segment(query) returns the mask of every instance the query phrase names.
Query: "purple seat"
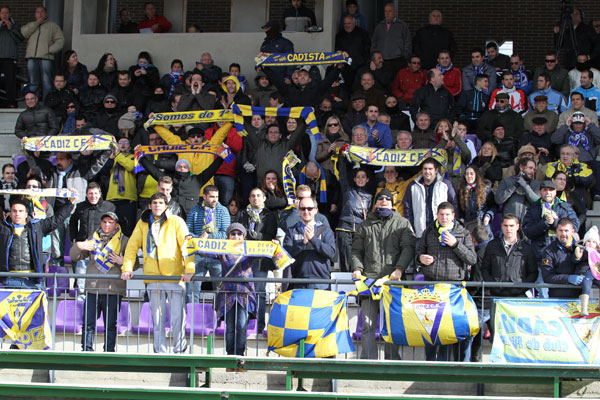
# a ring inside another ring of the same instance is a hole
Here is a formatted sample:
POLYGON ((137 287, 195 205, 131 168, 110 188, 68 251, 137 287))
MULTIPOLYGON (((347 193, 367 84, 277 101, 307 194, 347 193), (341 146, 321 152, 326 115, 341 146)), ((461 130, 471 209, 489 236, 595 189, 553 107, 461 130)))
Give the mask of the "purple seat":
POLYGON ((82 329, 84 310, 84 301, 68 300, 62 300, 58 303, 56 315, 56 330, 57 334, 60 332, 71 332, 80 333, 82 329))
POLYGON ((186 320, 186 334, 191 334, 192 318, 192 312, 194 315, 194 322, 193 326, 195 335, 207 336, 215 332, 217 317, 214 309, 212 303, 187 303, 186 320))
MULTIPOLYGON (((249 336, 253 334, 258 334, 257 325, 257 320, 255 319, 250 319, 248 322, 247 332, 247 336, 249 336)), ((226 325, 224 320, 222 320, 219 325, 219 326, 215 331, 215 335, 218 336, 224 336, 225 332, 226 325)), ((263 332, 263 334, 266 338, 266 328, 263 332)))
MULTIPOLYGON (((132 332, 140 334, 144 334, 153 333, 153 324, 151 311, 149 302, 145 302, 142 306, 139 315, 139 321, 137 326, 132 326, 131 328, 132 332)), ((170 308, 167 302, 166 313, 166 318, 165 327, 167 331, 170 331, 170 308)))
MULTIPOLYGON (((122 334, 127 331, 131 329, 131 317, 130 310, 128 302, 121 302, 119 313, 117 317, 117 330, 118 334, 122 334)), ((102 334, 105 330, 104 321, 103 319, 105 317, 101 314, 98 319, 96 323, 97 331, 102 334)))
MULTIPOLYGON (((56 284, 56 295, 58 296, 69 291, 69 278, 62 278, 58 277, 56 284)), ((48 265, 48 274, 59 273, 69 273, 68 268, 62 266, 58 266, 48 265)), ((46 285, 48 296, 52 296, 54 293, 54 277, 47 277, 46 280, 46 285)))
POLYGON ((67 264, 72 264, 72 259, 71 261, 70 255, 71 241, 67 231, 65 239, 64 257, 64 263, 67 264))
POLYGON ((17 154, 19 155, 15 155, 13 159, 13 165, 15 169, 19 166, 18 165, 25 161, 26 161, 26 156, 22 154, 17 154))
MULTIPOLYGON (((355 340, 361 340, 362 336, 362 311, 363 310, 359 311, 358 319, 356 331, 352 334, 352 339, 355 340)), ((380 322, 381 318, 377 318, 375 336, 376 341, 381 339, 380 326, 380 322)))

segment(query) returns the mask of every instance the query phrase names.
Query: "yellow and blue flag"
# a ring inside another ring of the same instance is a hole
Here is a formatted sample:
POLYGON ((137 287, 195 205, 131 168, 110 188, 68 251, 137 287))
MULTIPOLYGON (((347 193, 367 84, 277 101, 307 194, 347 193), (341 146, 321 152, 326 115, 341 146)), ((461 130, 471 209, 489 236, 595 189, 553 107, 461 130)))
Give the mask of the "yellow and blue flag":
POLYGON ((313 108, 311 107, 291 107, 293 108, 262 107, 243 105, 234 103, 232 106, 233 119, 237 133, 241 136, 245 136, 247 133, 244 126, 244 117, 249 117, 253 115, 258 115, 280 117, 303 118, 308 126, 308 129, 317 141, 323 140, 319 130, 313 108))
POLYGON ((256 66, 288 66, 311 65, 342 63, 351 64, 351 59, 343 54, 342 52, 307 52, 303 53, 265 53, 263 56, 255 58, 256 66))
POLYGON ((350 336, 347 312, 347 294, 323 290, 303 289, 296 289, 278 295, 271 310, 268 327, 268 342, 269 350, 286 357, 300 357, 300 342, 303 338, 305 342, 305 350, 304 357, 311 358, 323 358, 356 351, 350 336))
POLYGON ((294 166, 300 162, 300 160, 291 149, 284 157, 282 161, 282 166, 283 176, 282 178, 284 191, 287 199, 295 200, 296 198, 295 192, 296 184, 296 180, 292 170, 294 166))
POLYGON ((373 300, 380 300, 383 292, 384 283, 389 280, 389 275, 378 279, 370 278, 365 277, 361 275, 358 279, 353 278, 354 283, 356 287, 356 291, 349 294, 363 295, 361 296, 371 296, 373 300))
POLYGON ((480 332, 477 308, 471 297, 464 286, 458 286, 450 284, 436 284, 413 288, 385 285, 383 291, 384 325, 381 333, 386 342, 407 346, 445 345, 456 343, 480 332))
POLYGON ((10 340, 21 349, 26 349, 45 350, 50 348, 52 339, 47 310, 47 300, 45 292, 37 290, 33 291, 29 290, 0 290, 0 334, 2 338, 10 340))

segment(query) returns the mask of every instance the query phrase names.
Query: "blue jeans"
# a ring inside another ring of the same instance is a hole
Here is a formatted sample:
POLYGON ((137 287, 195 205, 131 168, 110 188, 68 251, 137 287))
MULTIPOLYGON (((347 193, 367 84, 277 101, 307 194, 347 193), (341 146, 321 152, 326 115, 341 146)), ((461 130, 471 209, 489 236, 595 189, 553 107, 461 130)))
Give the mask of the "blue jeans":
MULTIPOLYGON (((222 273, 222 267, 220 262, 218 259, 198 254, 195 257, 195 276, 205 277, 209 271, 212 278, 221 277, 222 273)), ((200 294, 202 283, 202 281, 194 281, 191 283, 186 284, 186 299, 189 304, 193 302, 198 303, 200 299, 200 294)), ((215 282, 213 288, 217 287, 215 282)))
POLYGON ((104 352, 115 352, 117 332, 117 323, 121 300, 120 295, 110 294, 87 293, 85 303, 85 307, 84 324, 82 338, 82 351, 93 351, 94 338, 96 327, 96 322, 100 313, 102 313, 105 327, 104 344, 104 352))
POLYGON ((30 78, 29 85, 31 90, 35 92, 41 102, 52 89, 53 67, 53 60, 29 58, 31 59, 27 59, 27 66, 30 78))
POLYGON ((243 356, 245 352, 247 335, 248 319, 248 313, 246 309, 241 306, 237 301, 234 306, 226 313, 226 351, 228 355, 238 355, 243 356))
MULTIPOLYGON (((257 301, 257 332, 261 334, 266 325, 265 320, 266 298, 266 282, 255 282, 254 284, 257 301)), ((260 267, 260 258, 255 258, 252 262, 252 270, 254 278, 265 278, 269 275, 267 271, 262 271, 260 267)))
POLYGON ((41 280, 31 278, 9 277, 5 277, 4 284, 5 288, 34 289, 40 290, 44 288, 41 280))
POLYGON ((219 200, 221 204, 227 207, 230 200, 233 194, 235 187, 235 179, 232 177, 227 175, 217 174, 214 179, 217 187, 219 191, 219 200))

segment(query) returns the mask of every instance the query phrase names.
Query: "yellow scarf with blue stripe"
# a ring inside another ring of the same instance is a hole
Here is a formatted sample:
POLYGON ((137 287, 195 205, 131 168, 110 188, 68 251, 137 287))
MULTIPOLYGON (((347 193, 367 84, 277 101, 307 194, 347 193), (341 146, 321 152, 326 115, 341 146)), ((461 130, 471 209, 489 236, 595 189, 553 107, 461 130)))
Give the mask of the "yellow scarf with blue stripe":
POLYGON ((114 262, 109 259, 111 253, 119 254, 120 253, 123 236, 120 226, 117 225, 117 230, 104 247, 102 247, 102 242, 100 236, 99 231, 94 232, 93 236, 94 248, 91 253, 100 271, 106 273, 114 266, 114 262))
MULTIPOLYGON (((319 167, 319 173, 317 179, 319 182, 319 203, 327 203, 327 186, 325 174, 322 168, 319 164, 315 164, 319 167)), ((301 171, 299 175, 299 184, 306 184, 306 165, 301 171)))
POLYGON ((286 155, 283 160, 282 164, 283 178, 283 185, 284 191, 288 200, 296 200, 295 190, 296 184, 296 180, 293 173, 292 168, 301 161, 300 160, 291 149, 286 155))

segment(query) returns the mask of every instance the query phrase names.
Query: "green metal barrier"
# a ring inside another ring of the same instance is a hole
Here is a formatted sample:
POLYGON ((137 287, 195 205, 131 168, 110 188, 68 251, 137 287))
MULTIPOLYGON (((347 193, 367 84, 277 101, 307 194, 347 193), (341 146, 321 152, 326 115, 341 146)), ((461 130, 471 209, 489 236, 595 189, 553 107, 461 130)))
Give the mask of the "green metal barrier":
MULTIPOLYGON (((461 382, 509 384, 553 384, 554 397, 561 397, 561 384, 562 380, 583 379, 600 380, 600 366, 594 365, 550 364, 507 364, 366 360, 286 358, 281 357, 261 358, 235 356, 150 354, 93 353, 66 353, 50 351, 0 351, 0 368, 16 369, 66 370, 135 372, 186 373, 190 374, 190 387, 196 387, 195 373, 199 370, 208 371, 212 368, 239 368, 258 371, 282 371, 286 373, 286 389, 291 391, 293 378, 307 378, 386 381, 461 382)), ((211 375, 207 374, 206 386, 210 385, 211 375)))
MULTIPOLYGON (((0 388, 3 397, 12 396, 22 396, 28 398, 58 398, 99 399, 162 400, 168 399, 187 400, 310 400, 317 398, 327 400, 417 400, 431 399, 432 396, 387 394, 383 395, 371 394, 360 394, 313 392, 267 391, 230 391, 207 389, 173 388, 167 388, 157 387, 153 388, 107 387, 100 387, 80 385, 74 386, 43 384, 6 384, 0 383, 0 388)), ((494 400, 498 397, 478 397, 455 395, 457 396, 442 396, 448 400, 494 400)))

